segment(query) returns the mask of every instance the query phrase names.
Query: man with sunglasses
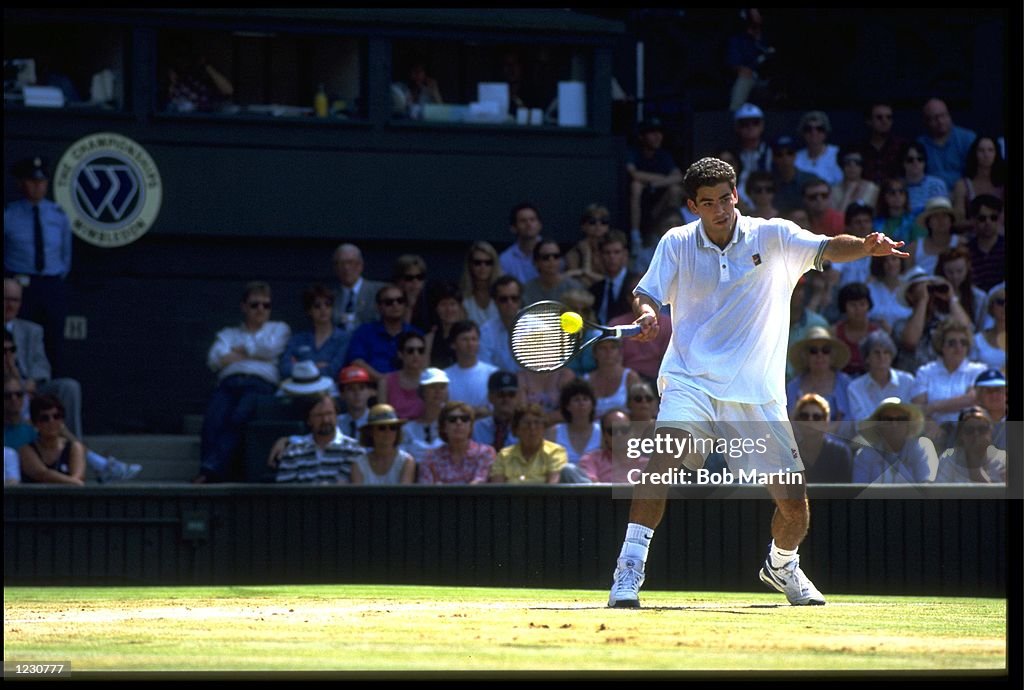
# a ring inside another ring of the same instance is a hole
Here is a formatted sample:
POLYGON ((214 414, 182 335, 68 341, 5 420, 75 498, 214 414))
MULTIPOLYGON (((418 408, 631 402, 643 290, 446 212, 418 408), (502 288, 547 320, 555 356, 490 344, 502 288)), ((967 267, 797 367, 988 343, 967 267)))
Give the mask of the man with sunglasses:
POLYGON ((423 335, 422 331, 404 320, 406 312, 406 297, 404 292, 398 285, 386 284, 377 292, 376 301, 379 318, 374 321, 362 324, 354 333, 346 354, 345 366, 358 366, 365 370, 374 381, 378 381, 383 375, 398 369, 398 337, 407 332, 423 335))
POLYGON ((797 130, 803 137, 805 147, 797 151, 795 163, 796 168, 825 180, 830 185, 838 185, 842 179, 842 170, 838 161, 838 147, 827 142, 831 127, 828 115, 822 111, 808 111, 801 116, 797 130))
POLYGON ((973 236, 967 241, 967 248, 970 254, 972 275, 975 284, 980 288, 987 291, 997 284, 1005 280, 1006 268, 1006 261, 1004 233, 1001 221, 1003 208, 1003 201, 993 195, 983 194, 975 197, 969 204, 969 215, 973 223, 973 236))
POLYGON ((522 307, 522 283, 512 275, 503 275, 491 285, 491 296, 497 307, 498 315, 490 319, 480 326, 480 343, 479 358, 505 371, 517 372, 521 369, 512 354, 509 334, 517 313, 522 307))
POLYGON ((291 329, 285 322, 271 321, 271 288, 266 282, 254 281, 245 285, 240 306, 244 322, 239 326, 225 328, 218 332, 207 356, 207 365, 218 375, 218 383, 205 411, 201 434, 200 473, 192 480, 196 485, 233 479, 233 459, 240 446, 243 429, 254 413, 258 396, 275 394, 279 380, 278 361, 290 338, 291 329))
POLYGON ((862 177, 881 187, 885 179, 902 177, 903 173, 901 153, 907 141, 893 133, 894 116, 892 106, 885 102, 874 102, 869 105, 865 114, 865 123, 869 131, 868 137, 858 146, 863 156, 863 166, 862 177))
POLYGON ((831 238, 816 235, 791 222, 747 217, 739 214, 735 169, 718 158, 703 158, 690 166, 684 178, 688 208, 699 220, 668 232, 660 241, 651 264, 634 291, 633 309, 642 341, 658 337, 658 314, 663 304, 670 304, 674 331, 657 379, 662 397, 656 425, 652 459, 634 485, 624 541, 617 560, 608 602, 609 607, 637 608, 650 543, 667 507, 668 487, 660 480, 703 468, 707 446, 697 443, 728 441, 730 470, 756 473, 777 507, 771 523, 772 542, 757 577, 767 586, 784 594, 792 605, 824 605, 825 598, 801 570, 797 551, 809 527, 809 510, 802 474, 803 466, 788 418, 784 371, 788 333, 786 327, 790 298, 798 279, 810 268, 821 270, 824 261, 842 263, 868 255, 908 257, 899 244, 877 232, 863 238, 841 235, 831 238), (763 450, 752 440, 757 436, 764 445, 763 450))

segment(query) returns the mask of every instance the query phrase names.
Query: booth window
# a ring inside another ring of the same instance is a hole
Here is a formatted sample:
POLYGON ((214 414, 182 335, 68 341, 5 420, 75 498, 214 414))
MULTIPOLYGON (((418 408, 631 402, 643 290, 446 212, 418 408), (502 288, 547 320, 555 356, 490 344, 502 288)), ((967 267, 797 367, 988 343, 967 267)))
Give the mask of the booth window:
POLYGON ((157 110, 178 113, 211 113, 284 117, 320 117, 341 119, 365 117, 365 100, 362 93, 365 41, 352 37, 295 35, 272 32, 236 31, 197 31, 166 30, 159 33, 157 110))
POLYGON ((59 108, 98 108, 122 110, 125 103, 125 52, 127 30, 120 27, 88 24, 36 23, 7 21, 4 29, 5 107, 15 106, 59 108))
MULTIPOLYGON (((586 96, 592 72, 589 47, 554 44, 512 44, 477 42, 396 40, 393 45, 391 94, 392 118, 446 122, 461 122, 479 124, 526 124, 516 118, 533 112, 534 124, 559 125, 559 95, 573 94, 575 100, 569 104, 576 114, 575 126, 586 125, 586 96)), ((562 123, 568 122, 563 112, 562 123)))

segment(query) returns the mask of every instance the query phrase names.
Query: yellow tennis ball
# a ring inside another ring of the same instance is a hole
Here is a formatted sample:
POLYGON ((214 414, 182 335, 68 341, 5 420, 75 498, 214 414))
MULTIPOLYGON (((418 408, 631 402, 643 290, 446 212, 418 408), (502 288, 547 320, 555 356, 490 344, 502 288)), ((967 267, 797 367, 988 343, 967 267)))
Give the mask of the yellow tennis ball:
POLYGON ((573 334, 579 331, 583 326, 583 320, 579 313, 568 311, 561 314, 560 319, 560 323, 562 328, 566 333, 573 334))

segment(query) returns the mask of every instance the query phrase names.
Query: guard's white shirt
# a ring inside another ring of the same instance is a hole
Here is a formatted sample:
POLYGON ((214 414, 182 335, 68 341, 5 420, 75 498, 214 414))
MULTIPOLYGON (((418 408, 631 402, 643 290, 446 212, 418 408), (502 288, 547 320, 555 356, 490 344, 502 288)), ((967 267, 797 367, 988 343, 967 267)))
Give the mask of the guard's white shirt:
POLYGON ((673 333, 659 372, 659 388, 664 391, 666 378, 697 388, 718 400, 761 405, 774 400, 786 405, 785 378, 791 293, 800 276, 812 267, 821 271, 821 259, 829 240, 785 220, 752 218, 738 214, 733 238, 723 251, 710 240, 700 220, 670 230, 658 243, 650 266, 634 291, 649 296, 661 305, 671 304, 673 333))

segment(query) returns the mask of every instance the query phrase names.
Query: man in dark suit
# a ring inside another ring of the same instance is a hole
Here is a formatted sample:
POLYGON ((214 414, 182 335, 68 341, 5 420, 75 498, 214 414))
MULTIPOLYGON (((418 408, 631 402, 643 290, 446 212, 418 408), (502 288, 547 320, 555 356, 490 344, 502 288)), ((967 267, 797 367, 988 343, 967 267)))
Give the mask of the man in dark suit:
POLYGON ((361 324, 377 320, 378 316, 376 301, 377 292, 386 284, 382 282, 364 279, 362 275, 364 267, 363 257, 359 248, 349 242, 338 246, 333 255, 333 263, 334 271, 339 283, 338 296, 335 302, 333 315, 335 324, 351 333, 355 331, 361 324))
POLYGON ((641 276, 627 271, 627 265, 629 256, 627 241, 624 232, 612 228, 602 239, 599 245, 606 276, 605 278, 591 286, 590 290, 595 298, 595 313, 600 323, 605 324, 615 317, 625 313, 632 313, 632 292, 641 276))

